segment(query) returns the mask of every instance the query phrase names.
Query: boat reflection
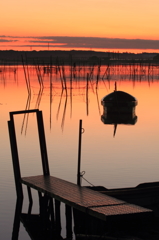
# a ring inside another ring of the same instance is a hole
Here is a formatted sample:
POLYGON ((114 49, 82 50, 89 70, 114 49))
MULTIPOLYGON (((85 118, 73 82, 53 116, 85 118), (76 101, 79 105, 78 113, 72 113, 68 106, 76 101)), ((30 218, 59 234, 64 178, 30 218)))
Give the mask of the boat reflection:
POLYGON ((117 113, 115 114, 107 113, 104 108, 103 116, 102 114, 101 119, 101 121, 105 124, 119 124, 134 125, 136 124, 138 118, 135 113, 129 114, 125 114, 117 113))

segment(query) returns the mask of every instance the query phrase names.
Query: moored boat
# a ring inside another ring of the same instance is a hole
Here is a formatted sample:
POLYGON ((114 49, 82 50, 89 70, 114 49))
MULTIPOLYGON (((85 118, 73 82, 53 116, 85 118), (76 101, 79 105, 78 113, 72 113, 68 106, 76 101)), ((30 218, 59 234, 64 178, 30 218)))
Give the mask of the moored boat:
POLYGON ((107 113, 113 112, 111 113, 126 113, 133 112, 134 108, 137 106, 138 102, 136 98, 129 94, 125 92, 121 91, 119 91, 115 90, 115 91, 109 94, 102 98, 101 103, 102 104, 105 109, 106 107, 107 113))

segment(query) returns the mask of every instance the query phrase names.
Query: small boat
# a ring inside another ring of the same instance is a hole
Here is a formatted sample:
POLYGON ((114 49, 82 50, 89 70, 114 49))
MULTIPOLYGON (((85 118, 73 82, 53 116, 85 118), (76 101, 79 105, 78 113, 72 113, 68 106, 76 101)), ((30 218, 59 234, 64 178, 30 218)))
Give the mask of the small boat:
MULTIPOLYGON (((153 182, 149 183, 142 183, 134 187, 130 188, 108 189, 102 186, 85 186, 90 189, 94 190, 112 197, 116 199, 119 199, 130 204, 133 204, 139 207, 145 207, 152 210, 152 215, 138 214, 127 214, 123 215, 117 214, 113 216, 107 218, 106 224, 103 222, 94 218, 88 219, 88 215, 86 213, 78 212, 77 211, 76 216, 79 220, 77 227, 76 240, 97 240, 101 239, 110 240, 124 239, 126 240, 130 239, 139 240, 147 240, 149 239, 154 240, 159 239, 159 182, 153 182)), ((125 207, 123 204, 123 208, 125 207)), ((113 206, 116 207, 116 205, 113 206)))
POLYGON ((139 206, 148 208, 154 211, 155 215, 159 217, 159 182, 148 182, 144 183, 141 183, 135 187, 125 188, 109 189, 102 186, 93 186, 87 187, 93 190, 98 191, 104 194, 114 197, 118 199, 123 200, 129 203, 134 204, 139 206))
POLYGON ((115 90, 115 91, 109 94, 102 98, 101 103, 102 104, 105 109, 106 107, 107 113, 128 113, 133 112, 134 108, 137 106, 138 102, 136 98, 129 94, 125 92, 121 91, 119 91, 115 90))
POLYGON ((101 116, 101 121, 105 124, 114 124, 114 137, 116 132, 117 126, 119 124, 133 125, 136 124, 137 120, 137 115, 136 117, 135 109, 138 103, 137 99, 131 95, 125 92, 121 91, 117 91, 116 82, 115 84, 115 88, 114 92, 111 93, 102 98, 101 103, 103 106, 103 113, 101 116))

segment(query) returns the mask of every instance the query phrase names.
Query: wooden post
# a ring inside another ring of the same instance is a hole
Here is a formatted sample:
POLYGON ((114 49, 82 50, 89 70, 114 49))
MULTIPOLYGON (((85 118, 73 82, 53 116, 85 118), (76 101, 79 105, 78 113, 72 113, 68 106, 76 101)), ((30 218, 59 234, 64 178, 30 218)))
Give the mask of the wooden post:
MULTIPOLYGON (((23 114, 36 112, 37 118, 38 129, 40 145, 41 155, 42 161, 43 173, 46 177, 46 175, 50 175, 49 168, 49 166, 47 152, 45 137, 44 126, 43 122, 42 111, 40 111, 37 109, 34 109, 30 110, 18 111, 10 112, 10 121, 8 121, 8 125, 10 140, 11 149, 13 165, 14 174, 15 182, 16 187, 17 197, 23 198, 23 193, 21 181, 21 176, 19 160, 17 144, 16 137, 14 122, 14 117, 12 116, 19 114, 23 114)), ((29 199, 32 205, 31 192, 28 188, 28 193, 29 199)))
POLYGON ((66 221, 66 238, 68 239, 72 239, 73 235, 72 226, 72 208, 70 206, 66 205, 65 206, 66 221))
POLYGON ((55 218, 56 232, 56 238, 59 239, 60 239, 61 233, 61 213, 60 208, 61 202, 55 199, 55 218))
POLYGON ((29 201, 28 214, 31 215, 32 208, 33 202, 32 196, 31 189, 28 185, 27 187, 28 195, 29 201))
POLYGON ((84 129, 82 127, 82 120, 80 120, 79 123, 79 140, 78 155, 78 162, 77 177, 77 185, 81 186, 81 178, 80 180, 81 176, 80 172, 81 158, 81 146, 82 138, 82 134, 84 131, 84 129))
POLYGON ((46 175, 50 175, 49 169, 49 165, 48 160, 47 151, 45 137, 44 127, 43 122, 42 111, 38 111, 37 114, 37 119, 38 129, 39 135, 40 147, 42 160, 43 172, 43 173, 46 177, 46 175))
POLYGON ((15 128, 14 123, 13 116, 12 114, 10 122, 9 120, 8 122, 8 126, 9 130, 10 141, 12 157, 13 166, 14 174, 15 183, 17 196, 18 198, 22 198, 23 200, 23 194, 22 185, 20 181, 21 179, 21 175, 19 161, 17 145, 15 132, 15 128))
POLYGON ((36 109, 34 109, 32 110, 18 111, 10 112, 10 121, 8 121, 8 125, 10 141, 11 149, 12 158, 14 174, 15 183, 17 195, 17 197, 22 198, 23 198, 23 194, 22 185, 20 179, 21 181, 21 176, 19 160, 17 144, 15 128, 14 122, 14 118, 13 115, 17 114, 21 114, 35 112, 39 111, 36 109))
POLYGON ((53 198, 50 197, 49 200, 50 200, 49 203, 49 209, 51 221, 52 233, 54 236, 55 230, 55 222, 54 211, 53 198))

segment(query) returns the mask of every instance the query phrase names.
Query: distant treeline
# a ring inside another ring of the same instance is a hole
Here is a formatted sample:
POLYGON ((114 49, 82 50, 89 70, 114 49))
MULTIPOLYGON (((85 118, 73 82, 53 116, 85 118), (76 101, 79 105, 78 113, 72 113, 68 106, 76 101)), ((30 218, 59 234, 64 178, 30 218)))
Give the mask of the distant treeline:
POLYGON ((94 65, 114 63, 114 64, 131 63, 143 62, 147 63, 152 62, 159 62, 159 54, 157 53, 147 53, 145 52, 136 54, 134 53, 122 52, 124 53, 114 52, 106 52, 84 51, 78 51, 74 50, 70 51, 58 51, 60 50, 54 51, 20 51, 8 50, 2 51, 1 49, 0 54, 0 63, 1 65, 10 64, 16 64, 14 65, 22 64, 23 60, 26 64, 36 65, 34 64, 44 64, 42 65, 49 64, 57 64, 61 65, 66 64, 70 65, 79 64, 89 64, 94 65))

